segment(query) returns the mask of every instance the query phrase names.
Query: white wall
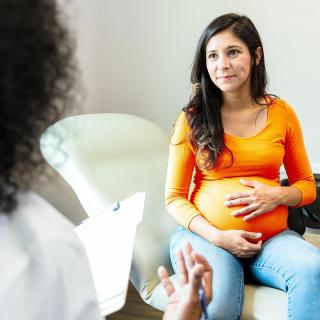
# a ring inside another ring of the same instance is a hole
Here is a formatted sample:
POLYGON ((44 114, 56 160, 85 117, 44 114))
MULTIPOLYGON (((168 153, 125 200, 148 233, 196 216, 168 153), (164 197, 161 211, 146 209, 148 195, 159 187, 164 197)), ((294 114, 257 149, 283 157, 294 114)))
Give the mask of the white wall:
POLYGON ((284 98, 295 107, 302 124, 307 147, 312 162, 319 163, 320 121, 320 105, 318 99, 320 88, 320 65, 319 61, 320 43, 319 31, 320 11, 320 3, 316 0, 295 1, 291 0, 271 0, 267 1, 247 0, 164 0, 160 1, 152 0, 78 0, 77 27, 79 31, 78 55, 83 71, 84 84, 87 90, 86 110, 102 112, 121 112, 139 115, 157 122, 169 132, 177 114, 187 101, 190 93, 189 77, 193 54, 200 34, 209 22, 220 14, 231 12, 246 14, 254 21, 261 35, 265 47, 267 68, 270 79, 269 91, 284 98))

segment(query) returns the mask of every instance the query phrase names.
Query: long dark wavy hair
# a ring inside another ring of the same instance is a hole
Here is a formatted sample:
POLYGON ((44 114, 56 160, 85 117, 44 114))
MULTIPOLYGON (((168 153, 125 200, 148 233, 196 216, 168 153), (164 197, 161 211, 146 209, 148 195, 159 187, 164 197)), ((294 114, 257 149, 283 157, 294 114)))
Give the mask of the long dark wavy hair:
POLYGON ((267 76, 265 66, 263 48, 259 34, 251 20, 245 16, 231 13, 223 15, 215 19, 206 27, 199 40, 194 59, 191 75, 191 81, 194 91, 186 107, 183 109, 186 115, 191 131, 188 138, 195 150, 197 162, 198 166, 204 169, 211 169, 215 166, 218 157, 224 149, 228 151, 233 159, 231 151, 224 145, 224 130, 221 116, 222 94, 220 89, 211 81, 206 65, 206 48, 209 41, 213 36, 227 29, 244 42, 248 48, 250 53, 252 62, 251 81, 251 94, 254 100, 258 103, 258 99, 266 95, 267 76), (256 57, 255 51, 259 46, 261 49, 261 58, 258 64, 255 63, 256 57))
POLYGON ((59 118, 66 106, 72 104, 74 83, 76 75, 76 69, 73 57, 74 40, 67 31, 62 20, 66 18, 59 11, 55 0, 1 0, 0 5, 0 142, 0 210, 6 213, 12 212, 17 203, 17 194, 20 190, 28 189, 34 177, 39 174, 39 169, 43 163, 39 148, 39 138, 44 129, 59 118))

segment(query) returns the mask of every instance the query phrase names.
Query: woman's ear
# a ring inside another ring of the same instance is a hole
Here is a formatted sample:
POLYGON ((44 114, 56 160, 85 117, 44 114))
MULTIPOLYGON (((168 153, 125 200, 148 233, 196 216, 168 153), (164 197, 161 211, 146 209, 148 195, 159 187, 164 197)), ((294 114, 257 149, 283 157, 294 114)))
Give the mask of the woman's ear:
POLYGON ((258 65, 261 59, 262 55, 262 49, 261 47, 257 47, 255 51, 255 61, 256 65, 258 65))

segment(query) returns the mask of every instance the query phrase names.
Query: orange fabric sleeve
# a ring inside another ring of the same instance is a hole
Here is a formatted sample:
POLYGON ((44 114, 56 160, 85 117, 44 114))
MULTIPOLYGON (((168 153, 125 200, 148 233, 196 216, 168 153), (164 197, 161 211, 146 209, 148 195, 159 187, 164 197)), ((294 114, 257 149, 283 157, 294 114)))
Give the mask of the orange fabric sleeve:
POLYGON ((181 113, 176 123, 170 145, 168 165, 166 181, 165 194, 167 209, 175 218, 178 222, 186 228, 188 228, 190 221, 196 216, 200 214, 200 213, 188 199, 189 191, 195 163, 195 157, 192 149, 187 139, 187 135, 190 129, 188 125, 185 113, 181 113))
POLYGON ((312 171, 308 158, 303 138, 302 131, 299 121, 294 111, 290 106, 286 104, 286 113, 287 117, 286 121, 287 129, 287 134, 285 142, 285 153, 283 162, 288 176, 289 185, 298 188, 302 196, 302 201, 296 207, 312 203, 316 197, 316 186, 312 171))

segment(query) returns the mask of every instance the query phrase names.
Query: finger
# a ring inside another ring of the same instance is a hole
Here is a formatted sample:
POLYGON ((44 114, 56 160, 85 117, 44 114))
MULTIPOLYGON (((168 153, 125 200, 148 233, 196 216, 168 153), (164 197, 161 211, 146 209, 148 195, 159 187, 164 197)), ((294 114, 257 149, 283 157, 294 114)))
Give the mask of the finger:
POLYGON ((180 277, 180 284, 183 285, 187 283, 188 281, 188 273, 185 262, 184 256, 181 249, 179 249, 177 253, 177 265, 178 269, 180 272, 179 279, 180 277))
POLYGON ((251 204, 250 204, 238 210, 234 211, 233 211, 230 213, 234 216, 244 215, 243 214, 249 213, 251 214, 252 212, 257 210, 259 206, 257 205, 259 204, 253 203, 251 204))
POLYGON ((262 240, 260 240, 256 243, 259 248, 259 250, 261 250, 262 244, 262 240))
POLYGON ((224 202, 224 205, 228 207, 238 205, 247 204, 252 203, 255 199, 249 196, 245 197, 237 198, 233 200, 228 200, 224 202))
POLYGON ((207 304, 211 301, 213 293, 212 290, 212 285, 213 271, 211 266, 206 259, 206 258, 194 251, 193 250, 192 255, 193 259, 195 260, 197 264, 201 264, 203 267, 204 273, 202 279, 202 284, 206 297, 207 304))
POLYGON ((237 255, 238 258, 245 259, 252 258, 258 254, 256 253, 252 253, 248 254, 241 254, 237 255))
POLYGON ((239 198, 243 198, 248 197, 252 195, 252 191, 250 190, 246 190, 248 191, 236 192, 225 195, 225 197, 227 200, 231 200, 239 198))
POLYGON ((188 254, 192 254, 191 253, 193 249, 189 241, 188 240, 185 244, 185 249, 188 254))
POLYGON ((192 249, 192 247, 190 243, 188 242, 186 242, 185 249, 185 262, 187 270, 190 270, 194 265, 194 261, 191 255, 192 249))
POLYGON ((260 252, 261 248, 261 244, 262 242, 261 240, 256 244, 252 244, 249 246, 243 249, 242 248, 240 252, 238 252, 238 256, 245 257, 251 257, 256 255, 260 252))
POLYGON ((192 257, 196 263, 202 264, 204 266, 204 270, 207 271, 212 271, 212 269, 210 265, 206 259, 205 257, 194 251, 193 250, 191 254, 192 256, 192 257))
POLYGON ((246 249, 242 249, 241 252, 245 254, 257 254, 261 249, 261 245, 256 243, 250 243, 246 249))
POLYGON ((253 239, 257 239, 261 238, 262 234, 261 232, 253 232, 243 231, 242 230, 241 235, 244 238, 253 239))
POLYGON ((241 255, 248 255, 252 256, 258 254, 261 249, 260 248, 256 248, 252 249, 247 248, 246 250, 240 250, 242 251, 238 253, 241 255))
POLYGON ((204 269, 202 265, 200 264, 196 264, 190 271, 190 279, 189 281, 192 289, 192 293, 198 296, 199 289, 201 284, 202 277, 204 273, 204 269))
POLYGON ((260 209, 259 209, 257 210, 256 210, 252 212, 248 215, 247 215, 244 217, 243 218, 244 221, 248 221, 259 216, 264 213, 264 211, 260 209))
POLYGON ((255 187, 261 184, 261 182, 253 180, 240 179, 240 183, 247 186, 255 188, 253 187, 255 187))
POLYGON ((172 295, 170 294, 173 294, 175 290, 174 287, 169 278, 169 275, 165 267, 161 266, 158 269, 158 275, 165 290, 168 296, 168 297, 172 295))

